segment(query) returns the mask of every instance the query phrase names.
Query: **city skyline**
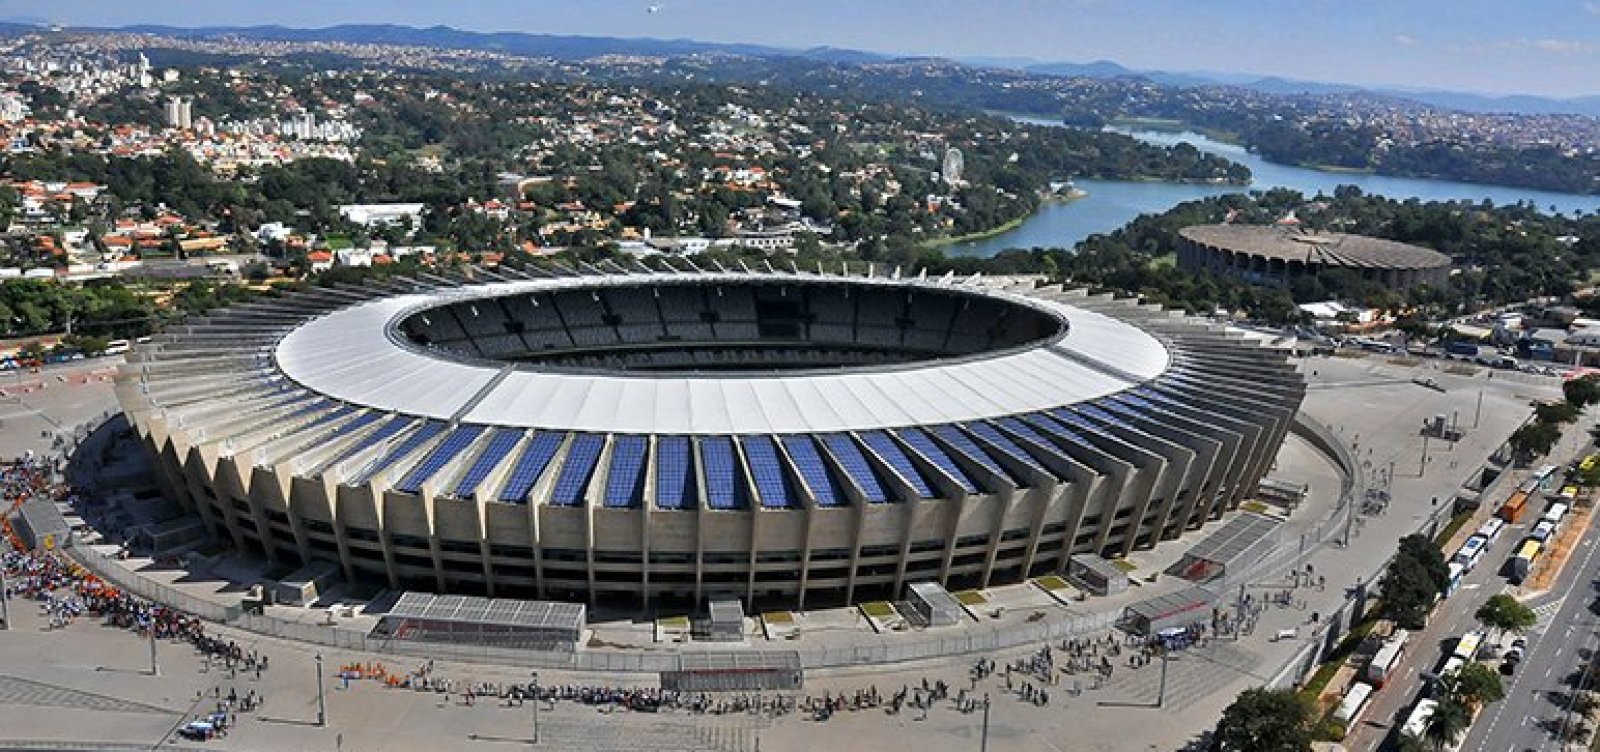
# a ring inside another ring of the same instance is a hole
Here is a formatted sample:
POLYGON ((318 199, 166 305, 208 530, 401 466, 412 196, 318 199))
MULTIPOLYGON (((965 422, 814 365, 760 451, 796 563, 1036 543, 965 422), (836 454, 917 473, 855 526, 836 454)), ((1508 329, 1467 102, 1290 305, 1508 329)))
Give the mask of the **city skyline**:
POLYGON ((828 0, 805 4, 771 3, 754 15, 747 4, 728 0, 608 0, 596 3, 554 0, 530 5, 491 0, 443 9, 389 0, 352 0, 334 3, 287 0, 267 6, 197 4, 189 0, 154 0, 133 6, 85 3, 42 17, 37 4, 0 0, 0 18, 90 26, 161 24, 190 27, 275 24, 300 28, 355 23, 390 23, 417 26, 446 25, 469 30, 696 40, 800 48, 827 46, 902 55, 934 55, 958 58, 1028 58, 1041 62, 1113 61, 1134 69, 1262 75, 1310 81, 1412 89, 1572 97, 1600 94, 1600 88, 1588 74, 1600 60, 1600 1, 1584 0, 1508 5, 1477 0, 1386 4, 1362 0, 1337 4, 1321 0, 1293 5, 1249 1, 1196 5, 1169 0, 1114 3, 1107 0, 1018 0, 980 5, 948 0, 887 0, 864 5, 828 0))

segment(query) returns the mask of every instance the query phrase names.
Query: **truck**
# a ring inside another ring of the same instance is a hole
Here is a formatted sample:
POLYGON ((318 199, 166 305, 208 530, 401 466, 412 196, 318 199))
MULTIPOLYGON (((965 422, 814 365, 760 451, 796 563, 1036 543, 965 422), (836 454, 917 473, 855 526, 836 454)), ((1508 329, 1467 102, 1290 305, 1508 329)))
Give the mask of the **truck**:
POLYGON ((1508 524, 1516 524, 1526 510, 1529 495, 1527 491, 1519 490, 1514 492, 1511 496, 1499 509, 1497 515, 1508 524))
POLYGON ((1446 352, 1447 356, 1463 357, 1469 359, 1476 358, 1480 352, 1480 347, 1477 343, 1462 341, 1450 342, 1446 347, 1446 352))

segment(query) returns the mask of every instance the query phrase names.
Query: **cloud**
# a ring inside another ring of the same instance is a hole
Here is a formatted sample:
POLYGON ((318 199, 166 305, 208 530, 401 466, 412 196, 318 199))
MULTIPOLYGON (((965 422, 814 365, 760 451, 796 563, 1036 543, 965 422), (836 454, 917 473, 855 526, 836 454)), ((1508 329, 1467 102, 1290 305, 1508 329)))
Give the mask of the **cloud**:
POLYGON ((1533 41, 1533 47, 1544 52, 1561 55, 1584 53, 1593 49, 1592 45, 1580 41, 1545 38, 1533 41))
POLYGON ((1395 43, 1402 46, 1413 46, 1418 42, 1415 38, 1407 34, 1398 34, 1393 37, 1395 43))

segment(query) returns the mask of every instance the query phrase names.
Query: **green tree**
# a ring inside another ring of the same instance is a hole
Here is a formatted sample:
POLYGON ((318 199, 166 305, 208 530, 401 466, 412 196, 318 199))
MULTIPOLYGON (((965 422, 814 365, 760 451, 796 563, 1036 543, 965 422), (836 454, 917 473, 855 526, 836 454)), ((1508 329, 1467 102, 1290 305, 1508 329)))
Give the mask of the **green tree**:
POLYGON ((1382 594, 1381 607, 1384 616, 1409 629, 1423 628, 1428 613, 1448 583, 1448 568, 1439 549, 1424 535, 1413 534, 1401 539, 1396 555, 1378 584, 1382 594))
POLYGON ((1312 729, 1314 714, 1309 703, 1292 691, 1251 688, 1242 692, 1224 712, 1213 735, 1210 749, 1214 752, 1302 752, 1309 749, 1313 740, 1312 729))
POLYGON ((1504 699, 1504 688, 1501 677, 1496 671, 1485 664, 1475 661, 1468 661, 1449 681, 1450 694, 1459 697, 1470 706, 1480 707, 1504 699))
POLYGON ((1470 725, 1471 721, 1471 710, 1463 699, 1452 693, 1448 693, 1439 699, 1431 714, 1427 718, 1422 735, 1425 740, 1433 744, 1436 750, 1442 750, 1455 744, 1470 725))
POLYGON ((1548 453, 1560 439, 1561 431, 1557 424, 1535 421, 1520 426, 1509 438, 1508 442, 1514 453, 1523 458, 1530 458, 1548 453))
POLYGON ((1562 385, 1563 394, 1567 402, 1580 410, 1592 404, 1600 403, 1600 381, 1592 375, 1588 375, 1567 381, 1562 385))
POLYGON ((1580 412, 1580 407, 1569 401, 1559 401, 1555 402, 1534 402, 1535 420, 1539 422, 1557 424, 1563 424, 1575 422, 1580 412))
POLYGON ((1533 627, 1537 619, 1533 611, 1508 594, 1501 593, 1490 597, 1475 611, 1475 617, 1482 626, 1495 630, 1498 637, 1508 632, 1521 633, 1533 627))

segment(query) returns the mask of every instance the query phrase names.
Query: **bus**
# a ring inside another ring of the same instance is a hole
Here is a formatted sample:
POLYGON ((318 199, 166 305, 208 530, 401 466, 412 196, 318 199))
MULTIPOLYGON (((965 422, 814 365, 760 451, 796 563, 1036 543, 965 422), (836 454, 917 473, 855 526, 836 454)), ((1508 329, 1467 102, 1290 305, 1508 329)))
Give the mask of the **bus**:
MULTIPOLYGON (((1426 743, 1425 736, 1429 720, 1438 704, 1435 700, 1421 697, 1401 727, 1401 734, 1426 743)), ((1470 721, 1475 720, 1476 712, 1469 721, 1468 729, 1463 729, 1454 743, 1444 747, 1442 752, 1459 752, 1470 728, 1470 721)))
POLYGON ((1501 506, 1497 513, 1505 523, 1514 524, 1519 521, 1526 507, 1529 494, 1519 489, 1501 506))
POLYGON ((1443 597, 1447 598, 1452 596, 1459 588, 1466 570, 1465 566, 1460 563, 1452 561, 1447 565, 1449 576, 1447 585, 1443 593, 1443 597))
POLYGON ((113 339, 108 342, 104 352, 107 355, 116 355, 128 353, 131 347, 130 342, 124 339, 113 339))
POLYGON ((1426 698, 1420 698, 1401 728, 1402 735, 1409 736, 1420 741, 1424 739, 1427 724, 1437 704, 1434 700, 1426 698))
POLYGON ((1333 718, 1347 729, 1355 724, 1366 709, 1374 688, 1371 684, 1357 681, 1348 689, 1334 713, 1333 718))
POLYGON ((1385 682, 1399 666, 1405 654, 1405 648, 1410 634, 1405 630, 1399 628, 1382 645, 1369 663, 1366 669, 1366 679, 1377 688, 1382 688, 1385 682))
POLYGON ((1485 549, 1491 549, 1494 543, 1503 531, 1506 525, 1505 521, 1496 517, 1491 517, 1482 524, 1478 529, 1475 534, 1484 538, 1485 542, 1485 549))
POLYGON ((1553 527, 1559 527, 1562 523, 1569 510, 1568 504, 1558 502, 1550 505, 1540 520, 1551 522, 1553 527))
POLYGON ((1532 540, 1537 541, 1542 544, 1547 544, 1556 531, 1555 525, 1550 521, 1546 519, 1540 519, 1528 536, 1532 540))
POLYGON ((1452 656, 1461 658, 1464 662, 1476 660, 1477 654, 1482 644, 1484 637, 1484 632, 1472 631, 1464 634, 1457 641, 1452 651, 1452 656))
POLYGON ((1482 559, 1488 547, 1486 539, 1475 534, 1468 538, 1461 548, 1457 551, 1452 560, 1463 565, 1468 572, 1475 568, 1482 559))
POLYGON ((1531 574, 1532 566, 1542 551, 1544 546, 1538 541, 1530 539, 1523 542, 1509 563, 1512 583, 1521 584, 1531 574))

